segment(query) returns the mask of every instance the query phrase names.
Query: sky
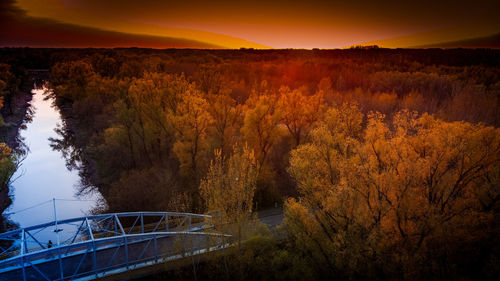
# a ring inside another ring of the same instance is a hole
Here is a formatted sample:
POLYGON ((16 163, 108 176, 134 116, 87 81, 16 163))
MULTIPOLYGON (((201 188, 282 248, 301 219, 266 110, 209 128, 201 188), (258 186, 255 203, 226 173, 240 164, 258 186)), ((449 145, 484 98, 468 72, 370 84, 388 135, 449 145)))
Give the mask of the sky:
MULTIPOLYGON (((175 1, 163 0, 0 0, 4 2, 3 13, 9 14, 9 24, 16 33, 10 35, 29 33, 30 29, 45 27, 39 31, 60 39, 55 44, 63 44, 65 40, 53 35, 74 30, 72 37, 78 37, 82 31, 84 39, 66 38, 73 47, 85 42, 89 45, 130 45, 158 47, 169 43, 176 46, 211 48, 236 48, 243 47, 266 48, 339 48, 360 44, 380 44, 386 47, 406 47, 432 44, 492 35, 500 32, 500 21, 498 17, 500 1, 484 0, 467 1, 429 0, 412 1, 390 0, 353 0, 349 1, 329 0, 279 0, 275 1, 265 0, 207 0, 203 1, 189 0, 175 1), (116 39, 112 42, 92 43, 92 36, 116 39), (135 40, 134 36, 143 36, 135 40)), ((30 44, 29 35, 19 39, 11 38, 8 44, 30 44)), ((32 45, 51 44, 39 38, 32 45)))

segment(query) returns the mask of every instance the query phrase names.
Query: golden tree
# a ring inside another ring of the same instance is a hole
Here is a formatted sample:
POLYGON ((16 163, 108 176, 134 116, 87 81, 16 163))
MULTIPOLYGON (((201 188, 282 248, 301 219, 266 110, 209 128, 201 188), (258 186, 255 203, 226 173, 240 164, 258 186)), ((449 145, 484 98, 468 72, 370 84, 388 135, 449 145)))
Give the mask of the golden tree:
MULTIPOLYGON (((466 241, 481 242, 478 238, 487 235, 494 227, 495 209, 500 201, 499 190, 495 186, 500 165, 500 129, 460 122, 448 123, 427 115, 417 118, 415 113, 403 111, 395 115, 391 130, 386 123, 384 115, 377 113, 370 114, 363 138, 359 140, 344 130, 333 134, 326 124, 313 131, 311 143, 300 146, 291 153, 290 172, 297 182, 301 196, 299 201, 289 200, 286 205, 285 222, 290 232, 302 247, 333 272, 340 269, 355 275, 362 271, 374 278, 374 265, 381 266, 386 273, 401 275, 406 280, 429 274, 445 274, 449 277, 456 277, 456 272, 449 272, 449 265, 443 264, 443 259, 455 251, 466 241)), ((337 120, 335 128, 350 128, 347 120, 358 119, 351 116, 337 120)))
POLYGON ((2 193, 4 188, 7 188, 11 180, 11 179, 18 167, 20 162, 16 154, 12 150, 6 143, 0 142, 0 190, 2 193))
POLYGON ((185 112, 178 112, 183 104, 183 97, 187 93, 195 92, 194 86, 187 81, 183 75, 169 75, 145 72, 143 77, 133 80, 128 90, 128 94, 126 97, 126 102, 134 114, 133 119, 135 123, 133 127, 134 131, 139 137, 144 156, 161 163, 168 159, 175 139, 175 128, 181 124, 175 123, 176 119, 174 116, 181 114, 185 114, 185 112))
POLYGON ((259 169, 263 166, 273 145, 278 142, 281 136, 281 128, 279 127, 282 116, 282 112, 278 106, 278 96, 271 94, 264 95, 253 95, 247 100, 243 127, 241 130, 245 139, 251 147, 255 149, 256 157, 259 163, 259 169))
POLYGON ((300 145, 303 138, 308 136, 310 128, 314 122, 316 122, 321 116, 323 108, 323 99, 321 94, 316 94, 312 96, 304 96, 301 89, 290 90, 288 87, 280 87, 280 93, 279 104, 282 114, 282 119, 281 121, 286 127, 294 139, 296 145, 300 145))
POLYGON ((213 135, 216 149, 221 149, 224 156, 228 155, 237 139, 242 120, 242 109, 241 105, 237 105, 235 100, 230 95, 230 89, 226 88, 222 88, 215 94, 207 94, 206 97, 208 104, 209 102, 208 110, 213 120, 213 135))
POLYGON ((207 175, 201 182, 199 189, 209 211, 220 212, 222 223, 230 227, 235 225, 237 229, 238 241, 241 241, 242 228, 250 217, 252 213, 253 199, 258 175, 256 158, 253 152, 246 146, 240 149, 235 149, 235 152, 229 158, 225 158, 222 154, 221 150, 216 150, 214 159, 211 163, 207 175))
POLYGON ((198 91, 193 88, 189 88, 181 98, 181 101, 178 105, 176 114, 172 117, 176 134, 176 141, 173 148, 174 152, 179 160, 181 165, 181 170, 187 175, 199 176, 199 170, 201 162, 206 159, 203 154, 208 153, 207 139, 209 126, 212 124, 213 120, 208 111, 208 104, 198 91))

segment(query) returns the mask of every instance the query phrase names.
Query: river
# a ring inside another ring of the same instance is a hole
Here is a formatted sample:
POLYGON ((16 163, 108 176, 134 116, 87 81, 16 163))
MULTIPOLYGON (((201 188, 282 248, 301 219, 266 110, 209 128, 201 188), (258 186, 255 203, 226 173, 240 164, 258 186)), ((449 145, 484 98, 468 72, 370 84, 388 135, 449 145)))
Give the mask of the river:
MULTIPOLYGON (((53 221, 56 214, 57 220, 88 215, 101 201, 102 197, 97 191, 83 196, 78 194, 78 187, 81 181, 77 170, 68 170, 65 160, 61 152, 52 149, 50 139, 59 137, 55 131, 58 125, 62 124, 61 116, 58 110, 53 104, 52 98, 46 99, 46 88, 36 88, 32 90, 33 95, 31 106, 34 112, 32 122, 27 124, 27 128, 20 133, 29 151, 13 178, 10 190, 13 203, 4 213, 12 222, 24 227, 53 221), (54 214, 54 204, 56 212, 54 214)), ((47 231, 38 236, 44 240, 53 239, 53 231, 47 231)))

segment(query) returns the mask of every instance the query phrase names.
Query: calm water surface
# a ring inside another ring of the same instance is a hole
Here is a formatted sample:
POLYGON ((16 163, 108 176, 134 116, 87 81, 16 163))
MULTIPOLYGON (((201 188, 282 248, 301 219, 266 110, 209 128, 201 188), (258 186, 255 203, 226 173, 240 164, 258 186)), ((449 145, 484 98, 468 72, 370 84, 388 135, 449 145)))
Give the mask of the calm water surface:
MULTIPOLYGON (((33 121, 27 124, 27 129, 20 132, 29 151, 21 167, 13 178, 18 178, 11 184, 12 205, 3 214, 12 213, 8 216, 13 222, 23 227, 54 221, 54 211, 52 199, 56 198, 57 220, 87 215, 94 208, 101 197, 97 192, 84 196, 77 196, 80 179, 77 170, 69 171, 66 166, 62 153, 51 148, 49 138, 59 138, 54 130, 61 121, 60 112, 52 106, 52 99, 44 100, 46 89, 33 89, 34 96, 31 104, 34 111, 33 121), (33 207, 46 201, 48 202, 39 206, 33 207)), ((41 233, 43 239, 52 239, 53 231, 41 233)))

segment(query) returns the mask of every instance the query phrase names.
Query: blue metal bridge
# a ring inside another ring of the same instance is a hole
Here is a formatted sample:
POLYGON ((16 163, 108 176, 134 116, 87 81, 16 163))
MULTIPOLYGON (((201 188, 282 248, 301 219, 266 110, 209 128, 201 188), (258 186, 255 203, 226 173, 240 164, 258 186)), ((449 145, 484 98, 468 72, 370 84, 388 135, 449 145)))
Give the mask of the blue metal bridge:
POLYGON ((139 268, 223 249, 232 245, 232 236, 211 231, 212 217, 207 215, 167 212, 130 212, 96 215, 63 220, 22 228, 0 234, 0 280, 88 280, 125 272, 139 268), (54 242, 40 239, 53 236, 54 242))

